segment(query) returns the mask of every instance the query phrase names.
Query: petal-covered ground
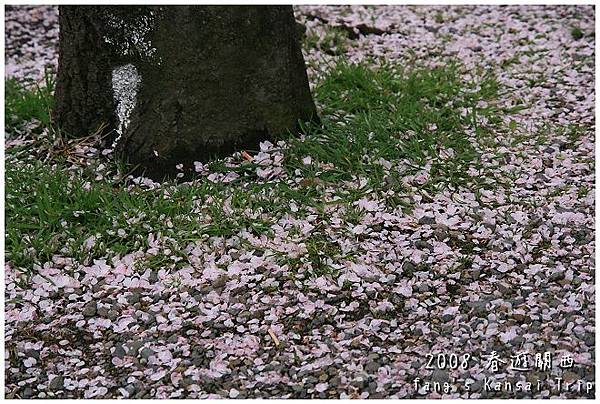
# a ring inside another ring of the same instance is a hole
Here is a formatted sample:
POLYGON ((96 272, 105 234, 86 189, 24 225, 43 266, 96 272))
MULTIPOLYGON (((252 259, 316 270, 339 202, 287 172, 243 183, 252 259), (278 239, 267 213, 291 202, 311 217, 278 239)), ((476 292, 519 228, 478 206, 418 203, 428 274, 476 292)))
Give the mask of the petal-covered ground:
MULTIPOLYGON (((260 152, 225 160, 230 171, 212 171, 210 166, 198 164, 196 169, 208 184, 235 187, 248 163, 258 184, 285 184, 290 192, 318 189, 323 203, 317 206, 272 200, 282 208, 264 213, 261 203, 274 192, 268 185, 247 199, 200 197, 193 211, 180 214, 167 207, 160 218, 171 234, 153 229, 144 212, 136 212, 104 234, 85 234, 82 250, 97 251, 107 239, 127 239, 130 233, 143 232, 144 245, 124 243, 123 250, 85 260, 63 251, 27 267, 10 259, 5 265, 6 395, 13 398, 231 398, 276 397, 280 398, 593 397, 595 392, 594 185, 594 10, 592 6, 435 7, 431 6, 296 6, 296 17, 304 26, 305 55, 312 85, 328 72, 333 61, 342 56, 354 62, 369 60, 376 66, 384 60, 411 67, 416 61, 434 69, 459 59, 463 78, 480 77, 488 71, 497 76, 499 98, 493 107, 512 112, 499 117, 493 136, 471 138, 478 160, 462 168, 467 179, 453 186, 437 186, 437 164, 453 161, 455 149, 441 150, 438 161, 413 162, 378 160, 386 182, 392 172, 402 172, 402 194, 358 176, 337 183, 301 177, 282 168, 288 152, 286 143, 262 143, 260 152), (200 223, 195 232, 174 237, 184 215, 200 223), (359 195, 350 203, 340 197, 341 189, 359 195), (243 224, 231 224, 234 211, 243 224)), ((56 7, 16 7, 6 9, 6 74, 24 82, 41 81, 45 66, 56 66, 57 18, 56 7)), ((70 152, 71 174, 103 156, 93 145, 82 143, 70 152)), ((167 189, 144 178, 132 182, 176 205, 186 184, 167 189)), ((335 168, 307 153, 300 162, 318 174, 335 168)), ((7 141, 7 150, 32 143, 25 127, 7 141)), ((8 187, 7 204, 21 196, 8 187)), ((99 166, 97 177, 111 176, 99 166)))

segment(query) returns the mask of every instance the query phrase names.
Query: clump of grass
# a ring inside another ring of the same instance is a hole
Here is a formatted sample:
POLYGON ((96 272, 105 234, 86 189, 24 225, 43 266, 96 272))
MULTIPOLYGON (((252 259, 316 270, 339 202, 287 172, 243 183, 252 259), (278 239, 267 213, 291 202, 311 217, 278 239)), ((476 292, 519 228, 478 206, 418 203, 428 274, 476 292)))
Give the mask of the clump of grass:
POLYGON ((54 80, 53 75, 47 71, 45 75, 44 84, 28 88, 13 79, 9 79, 5 81, 5 130, 9 132, 25 123, 29 122, 35 119, 45 126, 50 125, 50 113, 53 104, 54 80))
MULTIPOLYGON (((562 125, 549 123, 545 123, 534 131, 522 133, 514 133, 511 144, 514 145, 525 142, 529 142, 536 145, 544 145, 562 138, 563 142, 561 147, 565 149, 575 149, 582 138, 588 133, 593 132, 593 127, 580 124, 574 124, 562 125)), ((516 122, 513 126, 511 121, 509 128, 514 129, 516 126, 516 122)))
POLYGON ((277 215, 284 207, 267 185, 250 183, 242 187, 231 187, 202 180, 185 186, 171 182, 156 190, 152 190, 116 184, 109 178, 94 180, 93 176, 88 178, 81 172, 67 170, 59 165, 52 167, 37 161, 18 161, 9 155, 6 166, 6 257, 17 267, 30 271, 33 265, 50 261, 55 254, 71 257, 82 263, 90 263, 92 259, 122 255, 148 247, 148 233, 159 233, 173 242, 169 247, 176 256, 189 243, 207 236, 231 237, 244 230, 257 234, 268 234, 272 223, 260 218, 249 217, 245 211, 264 212, 266 216, 277 215), (86 242, 92 235, 96 240, 91 248, 86 247, 86 242), (211 197, 211 202, 201 209, 197 207, 211 197), (223 208, 226 200, 229 208, 223 208))
POLYGON ((484 136, 492 122, 498 122, 497 111, 492 104, 498 93, 498 84, 494 76, 486 74, 477 83, 462 81, 457 63, 435 69, 417 68, 409 70, 397 65, 389 64, 374 68, 366 64, 350 64, 342 61, 337 64, 315 90, 315 97, 321 106, 324 129, 314 130, 305 141, 290 139, 293 153, 288 153, 287 166, 292 170, 300 170, 305 177, 317 176, 316 167, 302 164, 301 158, 308 155, 321 162, 332 164, 334 168, 318 174, 320 178, 327 181, 349 180, 357 174, 370 179, 374 185, 380 185, 384 176, 383 167, 378 162, 382 159, 392 162, 405 159, 422 166, 428 161, 433 161, 432 175, 439 181, 456 185, 463 183, 467 164, 474 161, 478 155, 473 145, 473 137, 484 136), (442 157, 443 150, 452 150, 451 157, 442 157))
POLYGON ((578 27, 574 26, 576 27, 572 27, 571 31, 571 35, 574 40, 578 40, 582 38, 583 38, 584 34, 582 30, 578 27))
MULTIPOLYGON (((280 265, 287 265, 292 271, 297 272, 303 267, 307 268, 307 275, 311 277, 319 277, 325 275, 331 275, 335 276, 339 273, 335 266, 341 262, 352 258, 353 253, 343 253, 342 249, 339 244, 323 232, 318 231, 314 231, 302 241, 306 248, 306 253, 297 257, 290 257, 287 253, 281 252, 275 252, 274 255, 280 265)), ((296 231, 291 233, 297 235, 296 231)))
POLYGON ((317 277, 329 273, 335 273, 332 267, 328 264, 328 260, 337 257, 341 254, 341 249, 337 243, 329 239, 325 234, 319 233, 315 233, 308 238, 305 242, 308 253, 308 258, 312 267, 312 275, 317 277))
POLYGON ((343 55, 347 50, 349 41, 347 32, 340 28, 336 27, 326 27, 324 35, 321 35, 314 30, 309 30, 304 39, 304 49, 318 49, 329 55, 336 56, 343 55))

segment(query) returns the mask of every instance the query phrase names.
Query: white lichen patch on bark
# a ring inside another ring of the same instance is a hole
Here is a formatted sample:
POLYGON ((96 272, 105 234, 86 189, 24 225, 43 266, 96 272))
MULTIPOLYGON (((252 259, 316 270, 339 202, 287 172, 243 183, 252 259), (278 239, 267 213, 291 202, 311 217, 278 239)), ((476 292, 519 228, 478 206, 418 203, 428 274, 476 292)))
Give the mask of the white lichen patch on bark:
POLYGON ((126 129, 130 122, 130 116, 136 104, 136 98, 138 89, 141 82, 141 77, 133 63, 115 68, 112 72, 112 80, 113 96, 117 106, 115 111, 119 121, 117 130, 118 136, 113 143, 112 147, 114 148, 126 129))
MULTIPOLYGON (((110 29, 119 35, 105 35, 104 40, 108 43, 116 48, 119 53, 124 56, 130 56, 137 55, 143 58, 152 59, 156 57, 156 49, 148 37, 154 27, 155 19, 154 12, 150 10, 149 15, 142 15, 130 21, 126 21, 114 15, 108 15, 106 22, 110 29)), ((156 62, 160 64, 160 59, 156 62)))

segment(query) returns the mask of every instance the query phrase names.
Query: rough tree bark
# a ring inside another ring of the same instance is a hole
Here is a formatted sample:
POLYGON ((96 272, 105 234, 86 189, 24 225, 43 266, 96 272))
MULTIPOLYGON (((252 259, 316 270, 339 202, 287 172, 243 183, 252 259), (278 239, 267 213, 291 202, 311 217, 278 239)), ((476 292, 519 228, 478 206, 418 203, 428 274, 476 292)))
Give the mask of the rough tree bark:
POLYGON ((194 161, 206 161, 214 156, 222 156, 244 148, 256 148, 259 142, 290 131, 297 131, 299 122, 318 120, 312 99, 291 6, 60 6, 60 52, 54 116, 57 124, 68 133, 78 136, 89 134, 105 123, 118 134, 117 148, 128 162, 137 166, 152 178, 159 179, 176 174, 176 164, 184 164, 184 170, 192 169, 194 161))
POLYGON ((101 8, 94 6, 61 6, 59 13, 59 63, 55 94, 55 105, 52 116, 60 128, 70 135, 79 137, 88 135, 103 127, 107 128, 114 127, 116 122, 115 105, 111 83, 111 75, 113 63, 112 52, 105 44, 102 35, 102 20, 96 17, 101 8))

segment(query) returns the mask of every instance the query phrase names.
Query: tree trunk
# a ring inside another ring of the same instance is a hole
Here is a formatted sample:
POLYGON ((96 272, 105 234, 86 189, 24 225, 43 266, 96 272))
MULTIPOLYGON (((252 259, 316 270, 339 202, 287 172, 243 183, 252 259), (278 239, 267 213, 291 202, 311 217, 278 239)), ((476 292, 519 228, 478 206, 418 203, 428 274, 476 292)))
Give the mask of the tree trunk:
POLYGON ((102 21, 95 16, 101 11, 101 7, 91 6, 61 6, 59 13, 59 54, 58 73, 55 94, 55 106, 53 112, 53 120, 60 128, 64 132, 70 136, 83 137, 95 132, 102 127, 109 128, 114 126, 116 119, 114 114, 115 106, 111 84, 112 60, 109 48, 105 46, 102 36, 102 21))
POLYGON ((61 127, 78 136, 95 130, 99 122, 107 122, 118 134, 117 148, 128 162, 137 166, 151 178, 160 179, 177 173, 176 164, 184 164, 184 170, 193 170, 193 163, 247 148, 255 149, 259 142, 290 131, 297 131, 299 122, 318 120, 312 99, 291 6, 179 6, 109 7, 62 6, 60 10, 61 15, 60 54, 55 116, 61 127))

